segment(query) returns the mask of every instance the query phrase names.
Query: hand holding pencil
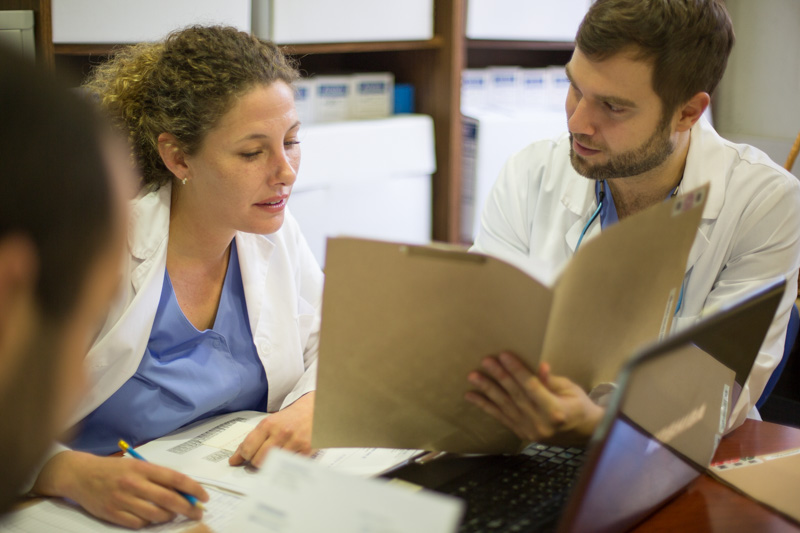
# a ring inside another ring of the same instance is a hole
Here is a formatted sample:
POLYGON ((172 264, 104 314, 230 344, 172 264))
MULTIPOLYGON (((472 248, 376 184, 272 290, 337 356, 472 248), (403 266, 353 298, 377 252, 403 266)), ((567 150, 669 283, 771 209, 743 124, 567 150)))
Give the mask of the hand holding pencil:
MULTIPOLYGON (((147 462, 145 458, 133 449, 128 443, 121 439, 120 438, 118 445, 123 452, 127 452, 133 457, 139 460, 147 462)), ((180 495, 184 497, 193 506, 202 510, 206 510, 202 503, 195 497, 189 494, 185 493, 181 491, 177 491, 180 495)))
POLYGON ((76 502, 92 515, 101 519, 130 528, 137 529, 153 524, 168 522, 180 514, 196 521, 202 519, 203 510, 189 502, 188 496, 202 502, 208 501, 208 495, 201 485, 190 477, 174 470, 142 460, 113 457, 103 457, 76 451, 66 451, 56 455, 45 465, 34 488, 38 494, 68 498, 76 502))

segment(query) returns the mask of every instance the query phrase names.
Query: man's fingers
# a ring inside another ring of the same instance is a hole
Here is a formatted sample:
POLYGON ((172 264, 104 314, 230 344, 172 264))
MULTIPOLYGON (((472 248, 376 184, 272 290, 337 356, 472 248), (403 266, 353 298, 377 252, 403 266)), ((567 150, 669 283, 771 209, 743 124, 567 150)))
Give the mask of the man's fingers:
POLYGON ((525 390, 516 377, 509 372, 503 364, 493 357, 487 357, 482 362, 482 367, 487 373, 492 378, 500 385, 507 395, 511 397, 517 406, 521 406, 528 401, 527 395, 525 390))
POLYGON ((512 428, 517 424, 507 416, 493 403, 481 394, 473 391, 465 393, 465 399, 478 407, 491 416, 495 418, 508 428, 512 428))
POLYGON ((489 377, 483 375, 479 372, 471 372, 468 376, 468 380, 486 398, 491 402, 511 420, 519 420, 521 413, 517 405, 504 389, 489 377))

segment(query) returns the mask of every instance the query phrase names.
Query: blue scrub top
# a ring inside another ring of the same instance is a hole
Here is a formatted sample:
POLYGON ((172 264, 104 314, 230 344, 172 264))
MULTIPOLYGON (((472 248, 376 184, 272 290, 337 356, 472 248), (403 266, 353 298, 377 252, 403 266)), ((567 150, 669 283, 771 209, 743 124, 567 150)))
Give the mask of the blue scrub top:
POLYGON ((213 328, 200 332, 186 318, 179 306, 168 273, 165 268, 163 288, 146 351, 136 372, 120 389, 81 422, 79 434, 70 445, 73 449, 100 454, 109 454, 117 451, 117 440, 124 439, 134 446, 162 436, 194 421, 220 414, 242 410, 266 410, 268 384, 264 369, 256 350, 250 329, 235 240, 231 245, 230 259, 213 328))
POLYGON ((596 183, 596 197, 599 204, 600 200, 600 188, 603 187, 604 191, 604 196, 599 215, 602 229, 608 228, 619 221, 617 212, 613 197, 609 188, 607 180, 602 180, 596 183))

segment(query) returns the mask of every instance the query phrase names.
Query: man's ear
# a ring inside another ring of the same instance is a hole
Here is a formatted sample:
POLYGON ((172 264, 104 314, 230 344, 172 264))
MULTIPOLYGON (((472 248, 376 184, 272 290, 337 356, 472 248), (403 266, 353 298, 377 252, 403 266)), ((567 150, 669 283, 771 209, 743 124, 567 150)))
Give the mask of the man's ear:
POLYGON ((684 104, 680 108, 677 113, 678 122, 676 128, 678 132, 688 131, 701 117, 707 108, 710 102, 710 97, 708 93, 702 92, 697 93, 684 104))
POLYGON ((31 306, 35 296, 35 287, 38 276, 38 260, 33 243, 27 238, 20 235, 8 235, 0 238, 0 385, 10 375, 9 371, 16 363, 16 346, 20 337, 26 336, 25 330, 31 326, 30 321, 31 306))
POLYGON ((178 180, 190 179, 190 172, 185 160, 185 154, 179 145, 176 139, 172 134, 166 133, 161 133, 158 138, 158 148, 161 158, 165 165, 173 174, 178 180))

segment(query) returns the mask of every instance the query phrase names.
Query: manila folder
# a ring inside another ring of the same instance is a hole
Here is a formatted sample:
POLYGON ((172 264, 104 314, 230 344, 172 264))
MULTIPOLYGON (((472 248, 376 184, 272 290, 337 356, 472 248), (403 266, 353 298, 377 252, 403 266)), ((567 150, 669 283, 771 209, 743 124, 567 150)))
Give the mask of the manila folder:
POLYGON ((470 388, 466 375, 480 366, 481 358, 505 350, 515 352, 533 369, 543 360, 588 390, 598 382, 610 380, 633 352, 668 331, 707 191, 707 186, 632 216, 582 246, 551 289, 505 261, 444 245, 418 246, 351 238, 335 238, 328 241, 312 447, 378 447, 422 449, 460 453, 514 453, 524 444, 509 430, 463 398, 470 388), (653 246, 653 234, 661 244, 653 246))

